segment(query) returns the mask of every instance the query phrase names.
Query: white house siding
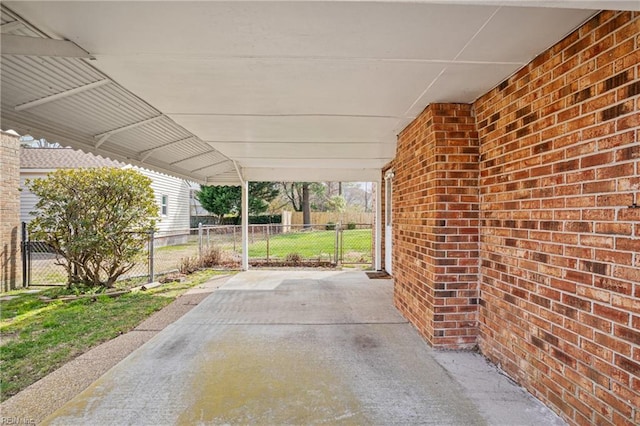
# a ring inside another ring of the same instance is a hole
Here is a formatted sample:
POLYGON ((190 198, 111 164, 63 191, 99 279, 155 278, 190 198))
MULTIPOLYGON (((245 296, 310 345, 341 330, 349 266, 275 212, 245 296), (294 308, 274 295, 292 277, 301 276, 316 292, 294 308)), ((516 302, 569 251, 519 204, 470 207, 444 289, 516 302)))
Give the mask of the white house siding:
POLYGON ((163 236, 181 234, 188 234, 190 226, 190 186, 187 181, 164 174, 159 173, 135 167, 133 168, 152 180, 151 186, 154 192, 159 211, 161 210, 162 200, 162 195, 168 195, 168 208, 167 215, 161 216, 157 227, 159 236, 163 236))
POLYGON ((30 171, 21 170, 20 175, 20 218, 21 222, 30 222, 34 216, 30 214, 35 208, 38 199, 39 198, 26 188, 25 181, 28 179, 42 178, 46 177, 48 171, 44 171, 28 170, 30 171))
MULTIPOLYGON (((136 167, 134 169, 153 180, 151 186, 154 191, 157 204, 160 210, 162 195, 167 195, 169 200, 167 216, 161 216, 157 226, 157 237, 173 237, 171 238, 164 238, 161 244, 172 243, 178 243, 186 241, 186 236, 189 232, 190 222, 190 186, 187 181, 136 167), (185 238, 177 238, 181 235, 185 238)), ((25 185, 26 179, 45 178, 52 169, 47 170, 41 169, 21 169, 20 176, 20 221, 29 223, 34 217, 30 214, 34 209, 38 199, 25 185)))

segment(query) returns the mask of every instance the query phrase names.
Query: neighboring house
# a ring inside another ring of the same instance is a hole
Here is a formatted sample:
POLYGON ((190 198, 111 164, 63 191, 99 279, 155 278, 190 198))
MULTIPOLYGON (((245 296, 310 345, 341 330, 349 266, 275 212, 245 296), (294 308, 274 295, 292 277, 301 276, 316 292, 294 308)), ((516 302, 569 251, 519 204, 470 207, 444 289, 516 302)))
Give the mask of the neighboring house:
POLYGON ((191 204, 190 211, 192 217, 207 216, 212 216, 212 213, 208 212, 201 204, 197 197, 197 194, 200 190, 200 185, 194 183, 190 191, 190 206, 191 204))
POLYGON ((48 173, 58 169, 105 167, 132 168, 153 180, 151 186, 154 191, 160 214, 160 219, 157 226, 158 236, 168 236, 187 235, 190 227, 190 191, 194 183, 164 174, 133 166, 79 151, 69 148, 21 148, 20 159, 20 205, 21 221, 28 222, 33 218, 32 212, 38 198, 25 187, 25 180, 45 177, 48 173))

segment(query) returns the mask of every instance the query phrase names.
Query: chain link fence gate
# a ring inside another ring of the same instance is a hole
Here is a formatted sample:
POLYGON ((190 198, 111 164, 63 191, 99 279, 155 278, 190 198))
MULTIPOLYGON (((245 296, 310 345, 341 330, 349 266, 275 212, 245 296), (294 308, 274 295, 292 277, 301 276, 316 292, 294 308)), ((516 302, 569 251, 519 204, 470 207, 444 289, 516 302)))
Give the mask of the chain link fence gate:
MULTIPOLYGON (((251 266, 285 266, 333 267, 339 265, 355 265, 365 268, 372 267, 373 257, 373 227, 369 224, 351 224, 345 225, 336 224, 288 225, 273 224, 250 225, 248 234, 249 252, 249 261, 251 266)), ((198 227, 199 243, 199 252, 211 248, 215 248, 238 258, 241 254, 241 226, 204 226, 198 227)))
POLYGON ((348 225, 337 225, 337 240, 336 249, 340 263, 344 265, 358 265, 370 268, 373 268, 373 227, 369 224, 357 224, 349 223, 348 225))
POLYGON ((56 254, 52 247, 46 243, 38 241, 31 241, 27 230, 26 223, 22 222, 22 241, 21 245, 22 255, 22 269, 23 287, 27 287, 31 285, 64 285, 68 278, 66 270, 61 266, 56 264, 56 254))

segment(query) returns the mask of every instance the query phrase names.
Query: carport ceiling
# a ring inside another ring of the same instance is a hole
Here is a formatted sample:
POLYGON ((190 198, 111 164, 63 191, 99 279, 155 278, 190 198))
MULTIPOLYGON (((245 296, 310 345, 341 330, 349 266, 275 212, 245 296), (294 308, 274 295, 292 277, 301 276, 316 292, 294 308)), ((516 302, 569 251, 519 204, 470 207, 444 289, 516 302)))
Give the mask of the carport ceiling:
POLYGON ((599 8, 639 9, 638 2, 594 1, 511 2, 499 1, 323 1, 96 2, 12 1, 2 3, 2 128, 46 138, 87 151, 198 181, 216 184, 238 184, 240 172, 247 180, 378 180, 380 168, 394 156, 397 133, 431 102, 472 102, 596 13, 599 8))

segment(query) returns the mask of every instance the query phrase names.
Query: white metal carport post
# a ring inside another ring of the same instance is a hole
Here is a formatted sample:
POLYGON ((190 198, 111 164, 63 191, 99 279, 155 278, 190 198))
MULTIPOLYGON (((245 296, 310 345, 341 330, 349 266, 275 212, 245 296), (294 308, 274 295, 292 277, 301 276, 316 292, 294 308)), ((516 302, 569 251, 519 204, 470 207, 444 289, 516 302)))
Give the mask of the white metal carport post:
POLYGON ((247 271, 249 268, 248 237, 249 231, 249 199, 248 182, 243 180, 241 183, 242 187, 241 195, 242 199, 241 207, 242 221, 242 270, 247 271))
POLYGON ((248 239, 249 229, 249 196, 248 183, 243 176, 237 163, 234 161, 233 163, 241 184, 241 214, 242 222, 241 226, 242 230, 242 254, 241 269, 245 271, 249 269, 248 239))

